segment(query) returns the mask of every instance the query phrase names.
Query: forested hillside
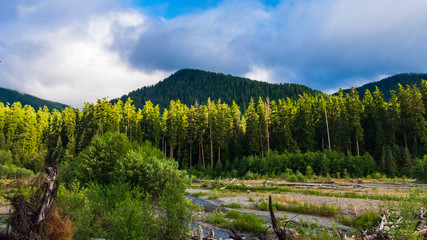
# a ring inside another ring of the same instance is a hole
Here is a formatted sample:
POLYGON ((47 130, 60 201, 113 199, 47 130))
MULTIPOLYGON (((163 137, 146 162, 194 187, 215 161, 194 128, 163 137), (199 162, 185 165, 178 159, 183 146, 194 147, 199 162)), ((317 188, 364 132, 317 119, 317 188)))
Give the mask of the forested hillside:
MULTIPOLYGON (((224 102, 230 104, 234 101, 245 110, 251 99, 260 96, 264 99, 268 97, 272 100, 276 100, 280 98, 289 98, 296 100, 299 94, 306 93, 312 96, 318 96, 322 93, 309 88, 303 85, 286 83, 287 84, 274 84, 218 73, 189 69, 184 69, 178 71, 155 85, 141 88, 119 98, 124 102, 129 97, 133 100, 136 107, 141 109, 145 102, 149 100, 154 104, 159 104, 161 109, 168 107, 170 100, 179 100, 187 106, 194 105, 196 101, 200 104, 206 104, 208 99, 220 99, 224 102)), ((117 100, 112 101, 114 104, 117 100)))
POLYGON ((37 109, 42 108, 46 106, 50 109, 56 109, 61 110, 65 109, 66 105, 56 102, 46 100, 27 94, 22 94, 16 91, 3 88, 0 87, 0 101, 4 104, 9 103, 11 104, 15 102, 19 102, 23 105, 30 105, 34 108, 37 109))
MULTIPOLYGON (((359 92, 361 99, 367 89, 374 92, 377 86, 383 93, 384 100, 388 102, 390 99, 390 90, 398 91, 400 84, 405 87, 408 85, 412 86, 415 85, 420 88, 422 79, 427 80, 427 74, 407 73, 403 73, 388 77, 379 81, 369 83, 355 89, 359 92)), ((342 91, 345 93, 350 93, 351 89, 347 89, 342 91)))
POLYGON ((49 111, 45 108, 37 111, 33 108, 16 103, 10 106, 0 104, 0 164, 10 163, 33 170, 41 170, 45 161, 49 162, 56 159, 72 162, 76 155, 87 147, 93 137, 108 132, 123 132, 131 141, 138 142, 149 141, 156 147, 160 148, 166 156, 176 160, 181 168, 216 169, 221 173, 242 174, 251 169, 268 173, 284 172, 287 168, 303 172, 309 164, 317 174, 324 175, 347 171, 354 176, 364 176, 374 171, 380 171, 392 176, 410 175, 413 168, 427 153, 427 81, 423 81, 421 88, 413 87, 400 87, 396 94, 392 93, 389 102, 384 102, 382 91, 366 92, 362 101, 354 88, 350 94, 340 93, 336 96, 325 96, 315 97, 304 93, 296 102, 290 99, 268 100, 264 101, 261 97, 250 101, 244 111, 234 102, 230 105, 219 101, 208 100, 206 104, 187 106, 179 101, 171 101, 161 116, 159 106, 147 101, 141 109, 137 108, 129 98, 124 104, 120 99, 115 105, 105 99, 85 104, 83 111, 67 107, 63 112, 49 111), (333 153, 325 156, 322 152, 329 152, 330 147, 333 153), (313 155, 299 155, 297 154, 318 152, 313 155), (285 156, 273 155, 285 153, 290 154, 285 156))

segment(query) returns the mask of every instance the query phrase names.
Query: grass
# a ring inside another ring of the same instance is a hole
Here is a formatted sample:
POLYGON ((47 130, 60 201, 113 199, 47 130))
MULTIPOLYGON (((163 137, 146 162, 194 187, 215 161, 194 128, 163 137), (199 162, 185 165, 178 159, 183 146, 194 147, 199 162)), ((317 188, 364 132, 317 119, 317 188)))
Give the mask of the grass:
POLYGON ((205 218, 206 222, 222 227, 228 226, 227 225, 227 220, 225 218, 223 213, 219 211, 215 211, 214 213, 210 215, 205 218))
POLYGON ((194 193, 188 195, 190 195, 199 198, 197 197, 204 196, 208 195, 208 193, 204 192, 196 192, 194 193))
POLYGON ((375 211, 371 210, 359 215, 352 219, 350 219, 340 216, 338 216, 338 221, 342 224, 344 225, 353 227, 360 230, 368 230, 378 226, 378 225, 381 220, 380 216, 375 211))
POLYGON ((208 199, 211 200, 220 198, 220 193, 217 191, 212 191, 212 192, 208 194, 208 199))
POLYGON ((234 203, 222 203, 222 206, 235 209, 242 209, 242 207, 241 203, 237 202, 232 202, 234 203))
POLYGON ((260 192, 283 193, 290 193, 288 192, 300 193, 306 195, 320 196, 335 197, 345 198, 362 199, 376 200, 389 201, 410 201, 411 199, 407 197, 399 196, 381 195, 363 194, 352 192, 346 192, 342 193, 334 192, 326 192, 321 190, 307 189, 294 189, 287 187, 279 187, 275 186, 271 187, 261 186, 251 186, 253 187, 238 185, 234 185, 230 184, 227 189, 222 191, 234 191, 236 190, 241 191, 245 191, 249 190, 252 192, 260 192))
POLYGON ((253 214, 240 213, 240 212, 234 210, 230 210, 225 214, 219 211, 216 211, 204 220, 209 223, 216 225, 220 227, 233 227, 239 231, 248 232, 254 235, 257 235, 261 233, 265 233, 267 231, 267 227, 265 226, 267 222, 264 218, 261 218, 253 214))
MULTIPOLYGON (((301 204, 295 203, 287 204, 283 204, 273 201, 272 205, 274 210, 284 211, 303 214, 329 217, 336 216, 338 213, 338 209, 336 206, 332 205, 328 205, 324 204, 320 205, 312 204, 301 204)), ((268 202, 263 199, 258 202, 254 204, 254 208, 258 210, 264 211, 268 211, 269 209, 268 202)))

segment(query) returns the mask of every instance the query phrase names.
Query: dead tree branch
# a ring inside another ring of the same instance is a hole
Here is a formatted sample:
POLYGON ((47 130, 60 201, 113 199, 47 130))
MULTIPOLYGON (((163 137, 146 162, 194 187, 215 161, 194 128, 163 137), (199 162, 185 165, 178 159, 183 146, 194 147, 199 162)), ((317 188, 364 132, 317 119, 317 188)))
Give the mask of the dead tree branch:
POLYGON ((20 187, 13 197, 8 198, 11 203, 13 211, 12 216, 10 237, 13 239, 32 240, 42 239, 40 235, 43 227, 44 222, 51 209, 56 199, 59 183, 56 179, 57 170, 57 166, 55 165, 50 167, 46 167, 45 170, 48 175, 43 183, 28 202, 22 193, 20 187))

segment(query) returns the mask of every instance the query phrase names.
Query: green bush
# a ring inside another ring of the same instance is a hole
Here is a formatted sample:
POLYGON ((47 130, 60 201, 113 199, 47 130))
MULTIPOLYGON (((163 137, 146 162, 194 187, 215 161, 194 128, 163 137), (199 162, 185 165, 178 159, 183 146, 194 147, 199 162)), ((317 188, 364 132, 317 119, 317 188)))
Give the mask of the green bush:
POLYGON ((265 223, 266 225, 266 220, 257 216, 254 214, 242 214, 240 218, 233 219, 232 224, 236 229, 240 231, 244 231, 253 233, 257 235, 265 232, 267 228, 266 229, 265 223))
POLYGON ((362 230, 369 230, 375 227, 377 227, 381 219, 378 214, 374 211, 369 211, 355 217, 352 221, 353 223, 352 222, 353 227, 362 230))
POLYGON ((227 218, 236 219, 240 218, 241 214, 239 211, 231 210, 232 211, 228 211, 226 214, 226 216, 227 218))
MULTIPOLYGON (((94 138, 86 149, 83 150, 76 159, 74 170, 75 177, 82 183, 89 184, 92 182, 107 185, 119 181, 129 182, 131 185, 140 187, 154 198, 158 198, 167 184, 171 183, 180 189, 185 185, 189 183, 189 179, 185 172, 178 170, 178 162, 165 157, 161 151, 155 148, 147 141, 139 146, 130 142, 125 134, 107 132, 102 136, 94 138)), ((73 179, 69 175, 67 179, 73 179)))
POLYGON ((226 220, 223 213, 219 211, 215 211, 215 212, 207 217, 206 218, 205 220, 210 223, 213 224, 220 226, 225 226, 227 221, 226 220))
POLYGON ((163 236, 167 239, 184 239, 188 231, 190 225, 191 219, 190 202, 185 198, 183 194, 185 190, 185 186, 181 186, 177 187, 176 185, 168 183, 165 187, 163 194, 159 199, 159 204, 163 214, 160 215, 160 221, 162 226, 164 226, 161 231, 162 232, 161 236, 163 236))
POLYGON ((427 155, 425 155, 424 158, 415 160, 415 163, 412 169, 413 175, 418 180, 423 182, 427 182, 427 155))
POLYGON ((102 238, 115 239, 183 239, 188 230, 191 219, 190 202, 184 198, 183 190, 172 185, 166 185, 163 195, 159 197, 158 204, 139 188, 133 187, 129 183, 117 182, 107 186, 91 183, 84 189, 76 183, 71 185, 72 190, 67 190, 62 186, 58 189, 57 208, 62 209, 66 216, 72 220, 75 231, 74 239, 80 239, 102 238), (155 217, 152 204, 158 205, 155 217))
POLYGON ((77 157, 75 164, 75 170, 74 172, 78 180, 82 183, 88 184, 92 182, 103 184, 110 184, 118 179, 116 168, 118 161, 124 157, 128 151, 136 147, 128 139, 125 134, 107 132, 103 135, 94 137, 90 143, 77 157))
POLYGON ((13 160, 12 155, 13 154, 9 151, 4 150, 0 150, 0 163, 1 165, 6 164, 11 164, 13 160))
POLYGON ((33 171, 29 170, 24 168, 18 167, 16 165, 9 163, 8 164, 0 165, 0 179, 14 178, 18 178, 31 176, 34 175, 33 171))

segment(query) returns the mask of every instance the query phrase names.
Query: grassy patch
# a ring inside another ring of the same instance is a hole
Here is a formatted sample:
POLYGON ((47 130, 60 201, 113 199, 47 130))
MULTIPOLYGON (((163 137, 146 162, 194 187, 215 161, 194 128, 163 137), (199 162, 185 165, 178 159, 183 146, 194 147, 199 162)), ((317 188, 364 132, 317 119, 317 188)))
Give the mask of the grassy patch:
POLYGON ((242 207, 241 203, 237 202, 232 202, 234 203, 222 203, 222 206, 235 209, 241 209, 242 207))
POLYGON ((328 205, 324 204, 320 205, 310 204, 286 204, 288 205, 277 204, 277 206, 276 206, 278 210, 291 212, 305 214, 311 215, 324 216, 328 217, 337 215, 338 213, 338 209, 336 206, 332 205, 328 205))
POLYGON ((208 199, 211 200, 220 198, 220 195, 218 191, 214 191, 212 192, 208 195, 208 199))
MULTIPOLYGON (((272 205, 274 210, 284 211, 304 214, 322 216, 328 216, 326 217, 334 216, 338 214, 338 209, 336 206, 332 205, 328 205, 324 204, 320 205, 312 204, 299 204, 294 202, 290 204, 283 204, 273 201, 272 205)), ((268 202, 266 200, 262 199, 253 205, 256 210, 267 211, 269 210, 268 202)))
POLYGON ((225 218, 223 213, 219 211, 215 211, 214 213, 210 215, 205 218, 206 222, 219 226, 223 227, 226 226, 226 222, 227 222, 225 218))
POLYGON ((204 196, 208 195, 208 193, 204 192, 196 192, 194 193, 188 195, 190 195, 199 198, 197 197, 204 196))
POLYGON ((353 227, 360 230, 368 230, 378 226, 378 225, 381 220, 380 216, 374 211, 372 210, 364 213, 355 217, 352 219, 346 218, 342 216, 338 216, 338 222, 339 222, 344 225, 353 227))
POLYGON ((210 223, 222 227, 233 227, 239 231, 248 232, 255 235, 262 233, 264 233, 267 229, 266 225, 267 221, 263 218, 258 217, 254 214, 249 214, 241 213, 232 209, 225 214, 221 212, 217 211, 212 214, 204 219, 210 223))
POLYGON ((229 210, 226 214, 226 217, 229 218, 233 219, 237 219, 241 217, 241 212, 233 210, 230 211, 229 210))
POLYGON ((409 201, 411 198, 401 196, 379 195, 365 194, 361 194, 353 192, 337 193, 339 192, 326 192, 321 190, 309 189, 294 189, 287 187, 280 187, 274 186, 270 187, 262 186, 254 186, 252 187, 240 185, 229 185, 228 188, 230 190, 234 190, 245 191, 249 190, 252 192, 259 192, 282 193, 290 193, 288 192, 300 193, 306 195, 320 196, 335 197, 345 198, 362 199, 378 200, 387 201, 409 201))

